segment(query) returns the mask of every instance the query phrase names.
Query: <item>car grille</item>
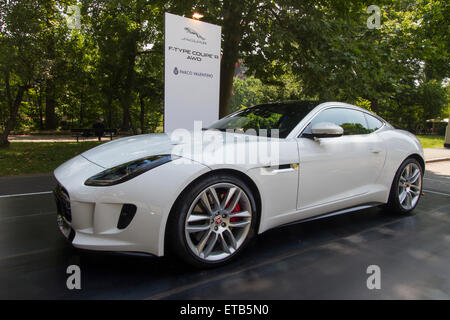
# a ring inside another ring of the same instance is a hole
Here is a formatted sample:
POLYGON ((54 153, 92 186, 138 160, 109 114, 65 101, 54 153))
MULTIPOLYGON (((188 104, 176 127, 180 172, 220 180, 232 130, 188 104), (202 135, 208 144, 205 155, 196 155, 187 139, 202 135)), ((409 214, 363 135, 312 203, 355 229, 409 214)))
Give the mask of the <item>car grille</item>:
POLYGON ((66 189, 58 183, 54 192, 57 208, 58 214, 60 214, 70 223, 72 219, 71 212, 70 200, 69 195, 66 189))

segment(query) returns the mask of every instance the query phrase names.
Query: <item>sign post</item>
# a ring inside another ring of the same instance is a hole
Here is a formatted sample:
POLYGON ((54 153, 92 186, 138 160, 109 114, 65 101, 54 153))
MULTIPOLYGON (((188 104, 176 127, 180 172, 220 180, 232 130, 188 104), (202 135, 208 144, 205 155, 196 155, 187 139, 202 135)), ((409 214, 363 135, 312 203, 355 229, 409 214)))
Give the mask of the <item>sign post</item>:
POLYGON ((446 130, 444 145, 444 147, 449 148, 450 148, 450 116, 449 116, 447 125, 446 130))
POLYGON ((219 106, 220 65, 221 43, 221 27, 219 26, 171 14, 165 12, 165 77, 164 100, 164 131, 168 132, 180 128, 191 130, 194 126, 194 121, 202 121, 204 127, 218 119, 219 106))

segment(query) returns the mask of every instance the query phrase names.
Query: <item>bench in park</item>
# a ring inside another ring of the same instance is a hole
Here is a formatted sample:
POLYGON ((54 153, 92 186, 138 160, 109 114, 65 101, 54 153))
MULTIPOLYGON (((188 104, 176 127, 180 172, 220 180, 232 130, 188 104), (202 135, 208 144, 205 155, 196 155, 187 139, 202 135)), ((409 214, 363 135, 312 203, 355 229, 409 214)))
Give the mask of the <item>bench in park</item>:
MULTIPOLYGON (((76 137, 77 142, 79 142, 79 138, 82 137, 86 138, 87 137, 95 137, 95 130, 92 128, 74 128, 76 129, 71 129, 72 137, 76 137)), ((103 137, 107 137, 109 136, 111 141, 113 138, 113 136, 116 136, 118 131, 117 129, 107 128, 106 128, 103 133, 103 137)))

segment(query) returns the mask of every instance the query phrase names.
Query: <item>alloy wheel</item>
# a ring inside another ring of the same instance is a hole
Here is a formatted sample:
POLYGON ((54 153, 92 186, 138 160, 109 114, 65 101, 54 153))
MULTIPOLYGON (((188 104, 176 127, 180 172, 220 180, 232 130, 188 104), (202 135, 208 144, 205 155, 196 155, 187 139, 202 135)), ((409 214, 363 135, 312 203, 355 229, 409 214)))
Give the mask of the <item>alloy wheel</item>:
POLYGON ((192 253, 202 260, 211 261, 216 261, 225 259, 234 254, 245 241, 249 232, 251 226, 253 215, 251 203, 246 193, 237 185, 230 183, 219 183, 207 187, 199 193, 190 206, 185 222, 185 234, 188 245, 192 253))
POLYGON ((417 203, 420 196, 421 189, 422 183, 421 174, 421 170, 416 163, 408 163, 404 168, 399 178, 398 187, 398 198, 399 202, 403 209, 410 210, 415 207, 417 203))

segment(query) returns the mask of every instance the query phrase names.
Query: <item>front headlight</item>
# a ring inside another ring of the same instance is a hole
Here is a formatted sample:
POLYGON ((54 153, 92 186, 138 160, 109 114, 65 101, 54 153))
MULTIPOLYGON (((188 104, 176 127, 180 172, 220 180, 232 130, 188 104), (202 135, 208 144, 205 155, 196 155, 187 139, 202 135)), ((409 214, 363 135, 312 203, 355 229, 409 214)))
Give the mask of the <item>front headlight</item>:
POLYGON ((149 170, 178 158, 178 156, 168 155, 156 155, 132 161, 109 169, 103 171, 91 177, 85 181, 85 185, 90 186, 110 186, 122 183, 131 179, 149 170))

